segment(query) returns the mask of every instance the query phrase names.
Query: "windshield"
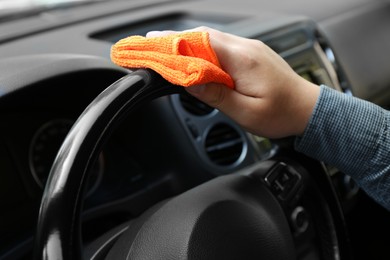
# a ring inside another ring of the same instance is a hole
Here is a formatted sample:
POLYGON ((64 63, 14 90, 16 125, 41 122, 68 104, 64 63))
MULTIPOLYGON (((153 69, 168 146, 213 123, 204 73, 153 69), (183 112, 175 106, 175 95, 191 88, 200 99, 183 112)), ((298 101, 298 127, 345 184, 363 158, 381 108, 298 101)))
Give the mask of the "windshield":
POLYGON ((60 4, 64 4, 75 3, 86 2, 95 1, 97 0, 0 0, 0 9, 1 11, 8 10, 24 10, 39 7, 49 7, 56 6, 60 4))
POLYGON ((93 2, 102 1, 104 0, 0 0, 0 17, 2 21, 7 20, 20 17, 20 16, 24 16, 33 15, 49 9, 63 8, 76 5, 88 3, 93 2))

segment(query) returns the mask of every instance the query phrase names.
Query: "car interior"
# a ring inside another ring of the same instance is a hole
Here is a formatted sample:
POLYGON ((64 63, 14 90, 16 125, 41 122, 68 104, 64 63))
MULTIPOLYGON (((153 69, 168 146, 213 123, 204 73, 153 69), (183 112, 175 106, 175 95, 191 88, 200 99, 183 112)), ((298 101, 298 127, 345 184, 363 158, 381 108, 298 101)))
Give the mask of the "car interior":
POLYGON ((158 30, 180 31, 201 26, 206 26, 240 36, 262 41, 283 57, 299 75, 318 85, 324 84, 336 90, 374 103, 386 109, 390 108, 390 2, 386 0, 290 0, 102 0, 98 1, 37 1, 37 5, 13 9, 0 5, 0 259, 298 259, 303 260, 390 259, 390 213, 362 191, 352 178, 334 167, 294 151, 294 137, 271 139, 249 133, 224 114, 192 97, 179 86, 173 86, 151 70, 118 67, 110 59, 110 47, 122 38, 158 30))

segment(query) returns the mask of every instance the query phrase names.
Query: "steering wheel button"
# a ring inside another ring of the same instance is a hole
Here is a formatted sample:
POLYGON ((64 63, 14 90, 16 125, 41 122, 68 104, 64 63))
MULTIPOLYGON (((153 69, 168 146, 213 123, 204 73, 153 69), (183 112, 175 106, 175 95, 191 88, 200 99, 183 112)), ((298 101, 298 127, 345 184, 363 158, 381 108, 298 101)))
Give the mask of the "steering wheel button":
POLYGON ((274 193, 278 194, 277 195, 281 194, 284 190, 284 187, 277 181, 275 181, 272 185, 272 187, 271 187, 274 193))
POLYGON ((285 172, 280 176, 279 180, 283 183, 288 183, 291 179, 292 175, 291 177, 289 172, 285 172))
POLYGON ((272 191, 279 199, 284 200, 288 199, 300 180, 300 175, 296 172, 290 167, 289 167, 284 163, 280 162, 270 171, 264 179, 272 191))
POLYGON ((308 215, 306 211, 303 207, 299 206, 296 208, 295 208, 291 214, 291 220, 294 230, 298 233, 302 233, 306 231, 309 225, 309 220, 308 215))

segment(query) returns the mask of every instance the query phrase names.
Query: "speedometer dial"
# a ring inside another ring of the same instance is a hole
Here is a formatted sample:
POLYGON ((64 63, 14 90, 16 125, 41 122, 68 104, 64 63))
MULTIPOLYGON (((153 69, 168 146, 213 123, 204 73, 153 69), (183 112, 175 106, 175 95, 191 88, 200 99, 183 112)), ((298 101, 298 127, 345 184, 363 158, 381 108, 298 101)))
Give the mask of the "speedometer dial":
MULTIPOLYGON (((41 126, 35 134, 30 145, 29 156, 29 164, 31 172, 37 184, 42 188, 43 188, 46 182, 56 155, 61 145, 73 124, 73 120, 63 119, 57 119, 49 122, 41 126)), ((101 178, 103 167, 103 156, 101 155, 97 163, 93 169, 92 177, 90 178, 89 189, 89 194, 96 187, 101 178)))

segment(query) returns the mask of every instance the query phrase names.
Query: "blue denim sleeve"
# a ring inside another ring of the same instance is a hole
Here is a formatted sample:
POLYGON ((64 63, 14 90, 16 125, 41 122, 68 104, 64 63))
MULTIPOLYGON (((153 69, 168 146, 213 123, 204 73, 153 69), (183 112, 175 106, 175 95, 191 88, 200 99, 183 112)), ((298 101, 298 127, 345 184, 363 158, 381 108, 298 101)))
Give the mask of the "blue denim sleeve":
POLYGON ((311 157, 334 166, 346 174, 350 175, 366 193, 390 211, 390 112, 378 106, 360 99, 343 94, 325 86, 321 86, 321 91, 311 118, 303 136, 296 138, 295 145, 295 149, 311 157))

